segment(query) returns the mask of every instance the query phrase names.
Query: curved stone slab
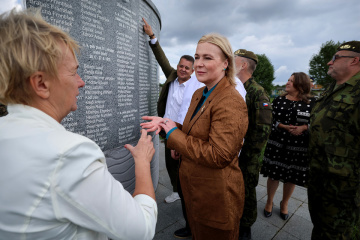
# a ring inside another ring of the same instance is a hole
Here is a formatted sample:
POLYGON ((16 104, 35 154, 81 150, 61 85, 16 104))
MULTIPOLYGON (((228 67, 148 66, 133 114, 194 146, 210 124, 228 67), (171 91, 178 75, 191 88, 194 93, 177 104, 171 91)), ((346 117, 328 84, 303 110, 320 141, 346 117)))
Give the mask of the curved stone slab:
MULTIPOLYGON (((69 33, 81 45, 81 53, 78 57, 79 63, 79 74, 85 82, 85 87, 81 89, 78 99, 78 110, 69 114, 62 122, 67 130, 81 134, 95 141, 106 154, 109 170, 117 180, 121 182, 130 193, 134 190, 134 162, 128 151, 122 147, 125 143, 131 143, 136 144, 140 136, 140 117, 146 115, 157 115, 156 108, 159 90, 159 82, 158 65, 148 44, 148 37, 143 31, 142 16, 150 23, 157 37, 159 36, 161 26, 160 15, 154 4, 149 0, 108 0, 104 1, 90 0, 26 0, 26 7, 40 7, 44 19, 50 23, 58 26, 69 33)), ((159 141, 158 137, 154 137, 154 145, 156 149, 156 153, 152 162, 152 175, 155 189, 158 181, 158 147, 159 141)))

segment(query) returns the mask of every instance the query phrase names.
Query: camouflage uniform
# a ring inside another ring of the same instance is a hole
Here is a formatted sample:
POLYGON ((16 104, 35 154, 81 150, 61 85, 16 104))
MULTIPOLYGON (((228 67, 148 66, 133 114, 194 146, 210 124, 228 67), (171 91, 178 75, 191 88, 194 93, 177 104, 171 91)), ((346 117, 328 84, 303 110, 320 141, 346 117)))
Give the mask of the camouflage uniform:
POLYGON ((8 108, 4 105, 0 103, 0 117, 4 116, 8 114, 7 109, 8 108))
POLYGON ((258 183, 259 176, 261 152, 265 145, 269 136, 271 130, 272 116, 272 107, 268 96, 263 88, 251 77, 249 80, 245 82, 244 86, 247 92, 246 97, 246 102, 248 110, 248 115, 249 123, 248 130, 245 137, 245 141, 239 157, 239 165, 242 171, 245 184, 245 202, 243 215, 240 224, 243 227, 251 227, 256 220, 257 214, 257 210, 256 187, 258 183))
POLYGON ((359 223, 360 213, 360 71, 348 81, 336 87, 335 82, 317 99, 316 104, 312 111, 310 119, 310 141, 309 145, 310 165, 308 192, 309 209, 314 228, 312 234, 312 239, 349 239, 354 225, 359 223))

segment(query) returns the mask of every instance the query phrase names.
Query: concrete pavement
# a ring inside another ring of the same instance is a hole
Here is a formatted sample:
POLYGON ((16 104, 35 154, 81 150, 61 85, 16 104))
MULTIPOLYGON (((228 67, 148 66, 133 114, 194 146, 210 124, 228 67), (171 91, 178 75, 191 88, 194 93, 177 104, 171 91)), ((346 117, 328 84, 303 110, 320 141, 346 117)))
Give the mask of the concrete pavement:
MULTIPOLYGON (((258 211, 257 219, 252 228, 252 240, 307 240, 311 239, 311 232, 313 227, 308 210, 307 193, 306 188, 300 187, 296 187, 288 206, 289 212, 289 219, 285 221, 279 217, 280 207, 280 203, 282 196, 283 185, 281 182, 274 198, 274 202, 273 215, 269 218, 264 218, 263 211, 266 201, 267 194, 266 191, 266 179, 260 175, 259 183, 257 187, 258 211)), ((185 222, 182 216, 182 213, 180 200, 169 204, 164 202, 164 198, 172 193, 172 188, 165 165, 164 144, 160 142, 159 157, 159 181, 156 193, 156 199, 158 206, 158 220, 154 240, 167 240, 178 239, 173 236, 174 231, 185 226, 185 222)))

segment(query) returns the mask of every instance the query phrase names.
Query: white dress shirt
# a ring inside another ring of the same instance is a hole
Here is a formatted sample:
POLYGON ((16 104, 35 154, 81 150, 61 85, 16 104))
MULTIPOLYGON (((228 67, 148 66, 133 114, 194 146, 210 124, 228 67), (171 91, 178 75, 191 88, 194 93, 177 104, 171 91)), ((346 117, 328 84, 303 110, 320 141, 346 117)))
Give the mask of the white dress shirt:
POLYGON ((169 84, 169 87, 167 99, 165 113, 164 118, 169 118, 174 121, 177 122, 178 118, 178 114, 183 101, 183 97, 185 88, 188 83, 187 82, 187 81, 181 84, 179 84, 178 78, 169 84))
POLYGON ((183 124, 184 120, 191 102, 192 96, 195 91, 205 85, 197 80, 195 76, 191 76, 191 78, 185 82, 179 85, 178 79, 170 83, 167 100, 165 113, 164 118, 169 118, 174 121, 183 124))
POLYGON ((65 130, 65 128, 51 117, 38 109, 18 104, 9 104, 8 109, 9 115, 0 118, 0 239, 109 239, 153 239, 157 218, 157 206, 155 201, 149 196, 143 194, 137 195, 134 199, 108 171, 103 153, 96 143, 85 137, 65 130))
POLYGON ((187 82, 184 92, 182 106, 181 104, 180 110, 178 114, 178 118, 176 122, 183 124, 183 122, 185 118, 189 107, 191 102, 192 97, 195 91, 200 88, 206 85, 198 81, 194 73, 189 80, 187 82))
POLYGON ((242 82, 238 79, 240 78, 235 77, 236 83, 237 84, 236 87, 237 90, 243 98, 246 103, 246 93, 247 93, 242 82))

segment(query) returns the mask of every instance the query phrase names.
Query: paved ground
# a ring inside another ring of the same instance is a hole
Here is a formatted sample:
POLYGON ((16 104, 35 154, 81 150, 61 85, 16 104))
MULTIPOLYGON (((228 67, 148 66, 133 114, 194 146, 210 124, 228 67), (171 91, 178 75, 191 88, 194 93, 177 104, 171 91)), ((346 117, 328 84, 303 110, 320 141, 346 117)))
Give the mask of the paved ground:
MULTIPOLYGON (((255 240, 300 240, 298 239, 305 240, 311 239, 311 232, 313 227, 308 210, 307 195, 306 189, 301 187, 296 187, 288 206, 290 216, 287 221, 282 220, 279 215, 280 207, 279 207, 282 196, 282 185, 281 182, 274 199, 274 206, 272 218, 264 218, 263 211, 266 200, 266 178, 264 178, 260 175, 259 183, 257 187, 258 211, 257 219, 252 228, 252 239, 255 240)), ((185 222, 182 216, 181 205, 180 200, 169 204, 164 202, 164 198, 172 192, 171 184, 166 170, 164 156, 164 147, 163 143, 160 143, 159 165, 159 181, 156 193, 156 198, 158 205, 158 220, 154 240, 167 240, 178 239, 173 236, 174 231, 185 226, 185 222)))

